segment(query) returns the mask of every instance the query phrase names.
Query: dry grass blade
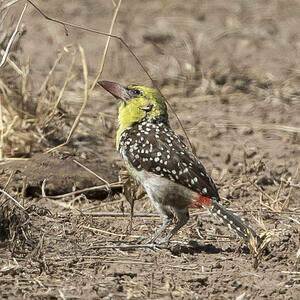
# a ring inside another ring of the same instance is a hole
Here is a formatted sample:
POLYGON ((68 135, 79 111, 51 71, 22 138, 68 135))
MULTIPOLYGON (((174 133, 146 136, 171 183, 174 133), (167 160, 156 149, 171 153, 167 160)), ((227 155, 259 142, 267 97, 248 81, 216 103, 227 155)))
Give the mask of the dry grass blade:
POLYGON ((277 212, 281 213, 283 210, 288 209, 290 198, 294 185, 291 185, 290 182, 292 178, 297 179, 298 173, 298 168, 297 168, 293 177, 288 181, 285 180, 285 176, 282 176, 279 187, 277 191, 274 199, 259 186, 253 181, 248 178, 248 182, 256 188, 261 194, 260 199, 260 205, 266 208, 270 211, 277 212), (283 188, 285 182, 286 184, 287 182, 287 186, 289 186, 289 190, 286 197, 284 201, 279 201, 279 196, 283 188), (269 201, 270 202, 268 204, 264 203, 263 198, 264 195, 269 201))
POLYGON ((15 29, 8 43, 7 47, 3 56, 0 65, 0 69, 5 63, 7 58, 11 47, 17 34, 18 33, 20 24, 24 14, 28 5, 26 2, 20 16, 15 29))
MULTIPOLYGON (((57 108, 62 98, 64 92, 68 84, 74 77, 73 75, 72 77, 72 70, 75 62, 76 56, 74 53, 72 60, 72 61, 66 76, 66 79, 60 91, 56 101, 52 109, 52 110, 48 116, 44 121, 42 125, 42 126, 46 126, 50 123, 54 116, 57 108)), ((58 57, 53 67, 55 66, 61 57, 62 55, 59 57, 58 57)), ((50 72, 48 75, 49 76, 50 72)), ((45 85, 44 86, 45 88, 45 85)))
POLYGON ((283 182, 284 184, 283 179, 284 178, 281 178, 280 185, 276 193, 275 200, 275 202, 277 202, 279 198, 280 193, 283 187, 283 182))
POLYGON ((20 1, 21 0, 12 0, 2 6, 1 9, 3 10, 10 7, 11 6, 20 1))
POLYGON ((87 67, 85 56, 83 48, 79 45, 79 51, 81 55, 82 64, 83 70, 83 74, 85 85, 84 93, 84 97, 82 105, 78 113, 74 122, 67 138, 65 142, 53 148, 49 149, 49 150, 45 152, 48 153, 58 149, 68 144, 79 123, 80 119, 81 116, 86 106, 88 100, 89 94, 89 93, 88 72, 87 67))
POLYGON ((0 78, 0 89, 2 92, 1 98, 2 102, 2 104, 6 109, 10 117, 10 118, 14 118, 17 114, 11 105, 9 100, 7 96, 8 93, 12 93, 11 92, 2 80, 0 78))
MULTIPOLYGON (((15 62, 13 62, 8 56, 6 60, 7 60, 7 61, 10 65, 19 75, 24 76, 24 72, 17 66, 15 62)), ((5 52, 2 48, 0 51, 1 55, 4 55, 5 53, 5 52)))
MULTIPOLYGON (((16 172, 11 172, 10 175, 3 188, 3 190, 6 190, 8 186, 11 181, 11 180, 13 177, 15 173, 16 172)), ((6 200, 1 203, 0 204, 0 208, 4 208, 3 207, 7 200, 6 200)), ((4 195, 3 193, 0 197, 0 201, 2 198, 3 194, 4 195)))
POLYGON ((108 49, 111 37, 113 30, 114 25, 119 11, 122 1, 123 0, 119 0, 118 4, 115 8, 114 14, 112 19, 109 31, 109 35, 107 39, 105 47, 100 63, 99 69, 96 77, 90 89, 90 93, 93 90, 97 83, 102 73, 105 61, 106 56, 108 49))
POLYGON ((83 71, 83 76, 85 84, 84 95, 84 100, 79 112, 75 120, 67 139, 66 143, 68 143, 70 140, 73 134, 79 123, 80 118, 84 110, 88 100, 89 93, 88 72, 86 60, 84 52, 84 50, 79 44, 79 50, 81 55, 83 71))
MULTIPOLYGON (((7 137, 10 133, 10 132, 18 119, 18 116, 14 116, 13 120, 9 123, 5 132, 4 134, 3 132, 3 138, 7 137)), ((3 126, 2 121, 1 122, 0 126, 3 126)), ((1 113, 2 115, 2 110, 1 113)))
MULTIPOLYGON (((28 81, 29 83, 29 78, 28 78, 30 67, 29 65, 30 63, 28 58, 26 65, 23 67, 23 71, 24 75, 22 78, 21 93, 22 93, 23 101, 24 104, 28 102, 29 94, 27 89, 28 81)), ((25 113, 22 109, 21 116, 22 120, 23 119, 26 112, 25 113)))
POLYGON ((295 264, 297 269, 300 271, 300 246, 296 254, 296 264, 295 264))
MULTIPOLYGON (((283 203, 278 200, 278 198, 283 186, 283 179, 281 179, 281 182, 279 187, 276 193, 275 199, 274 199, 259 186, 253 181, 248 178, 249 183, 255 187, 261 194, 260 199, 260 205, 266 208, 271 211, 276 212, 282 212, 283 210, 288 208, 289 201, 293 187, 294 186, 290 186, 288 194, 284 202, 283 203), (269 200, 269 204, 264 203, 262 195, 263 196, 264 196, 269 200)), ((295 177, 298 173, 298 169, 297 168, 295 177)))
POLYGON ((271 201, 274 202, 276 201, 269 195, 259 186, 254 182, 250 180, 249 181, 250 183, 260 191, 262 195, 263 195, 271 201))
MULTIPOLYGON (((293 189, 293 185, 290 185, 289 191, 287 196, 282 206, 282 209, 286 209, 288 207, 290 199, 291 193, 293 189)), ((297 179, 299 170, 298 166, 295 172, 294 178, 297 179)))
POLYGON ((60 61, 63 55, 62 53, 59 53, 51 69, 46 77, 44 81, 40 87, 39 92, 38 90, 38 94, 40 94, 45 90, 47 83, 48 85, 49 80, 53 73, 56 67, 60 61))
POLYGON ((4 194, 5 195, 14 202, 16 206, 24 211, 25 211, 25 208, 15 199, 9 194, 5 191, 1 189, 0 188, 0 192, 4 194))

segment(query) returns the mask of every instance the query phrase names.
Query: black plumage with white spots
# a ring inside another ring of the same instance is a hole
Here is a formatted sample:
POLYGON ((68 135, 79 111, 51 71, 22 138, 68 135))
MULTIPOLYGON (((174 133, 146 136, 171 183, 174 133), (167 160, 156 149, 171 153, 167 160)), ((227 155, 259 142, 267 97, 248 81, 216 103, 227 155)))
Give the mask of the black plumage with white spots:
POLYGON ((138 123, 137 123, 123 132, 120 138, 119 146, 119 150, 124 159, 134 168, 138 171, 144 170, 166 178, 172 181, 182 185, 200 194, 219 201, 219 196, 215 185, 211 179, 200 161, 188 148, 184 143, 179 135, 177 135, 163 119, 158 118, 138 123))

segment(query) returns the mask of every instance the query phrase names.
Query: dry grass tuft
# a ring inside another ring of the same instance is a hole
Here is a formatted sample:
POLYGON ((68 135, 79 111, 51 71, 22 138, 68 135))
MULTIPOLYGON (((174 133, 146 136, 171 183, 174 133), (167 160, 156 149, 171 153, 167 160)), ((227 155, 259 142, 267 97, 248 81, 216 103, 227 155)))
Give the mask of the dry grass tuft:
MULTIPOLYGON (((19 60, 20 44, 21 40, 26 36, 26 29, 20 18, 17 25, 13 24, 8 25, 4 23, 2 19, 0 30, 0 51, 3 57, 3 63, 0 69, 0 160, 8 160, 29 157, 33 153, 41 150, 41 141, 45 141, 43 121, 49 113, 49 109, 50 105, 56 97, 56 88, 52 87, 49 80, 53 74, 54 69, 60 60, 62 55, 59 55, 48 75, 39 89, 38 93, 35 93, 32 85, 33 79, 31 75, 30 65, 29 61, 23 66, 19 60), (17 32, 18 34, 13 35, 11 34, 17 32)), ((0 11, 5 15, 9 7, 5 7, 0 11)))
POLYGON ((26 102, 27 92, 25 91, 27 79, 26 67, 22 68, 16 58, 12 59, 9 56, 9 52, 15 52, 18 48, 19 43, 25 34, 25 30, 24 26, 20 26, 21 17, 16 27, 14 23, 6 27, 4 25, 5 18, 9 7, 5 6, 2 2, 1 13, 1 19, 0 34, 1 38, 0 43, 0 50, 2 57, 2 61, 0 71, 0 131, 0 160, 8 156, 12 156, 16 157, 24 155, 26 156, 31 150, 31 138, 26 129, 30 126, 27 121, 23 122, 24 112, 24 102, 26 102))
MULTIPOLYGON (((31 221, 29 215, 23 206, 13 197, 8 193, 1 189, 0 190, 1 194, 0 199, 0 242, 7 243, 9 250, 13 253, 17 255, 21 255, 25 252, 29 250, 33 250, 34 246, 35 246, 34 239, 31 235, 32 230, 32 226, 31 221)), ((5 185, 4 189, 7 189, 8 186, 13 177, 14 173, 11 173, 8 180, 5 185)))
POLYGON ((260 236, 261 240, 260 242, 256 237, 255 238, 249 230, 248 233, 249 237, 249 241, 248 246, 253 258, 254 258, 254 262, 253 265, 255 269, 257 268, 260 261, 264 252, 268 245, 271 241, 273 236, 274 236, 275 232, 274 230, 268 230, 270 231, 266 231, 260 236))

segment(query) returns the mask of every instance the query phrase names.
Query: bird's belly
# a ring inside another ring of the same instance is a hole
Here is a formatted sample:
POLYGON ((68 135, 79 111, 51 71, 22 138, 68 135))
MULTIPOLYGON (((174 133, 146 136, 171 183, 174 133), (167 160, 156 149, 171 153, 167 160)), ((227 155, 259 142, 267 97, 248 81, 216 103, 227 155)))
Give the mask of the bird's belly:
POLYGON ((172 206, 179 209, 184 208, 191 204, 194 192, 187 188, 168 179, 150 172, 144 171, 131 170, 133 177, 143 186, 151 200, 159 203, 163 205, 167 205, 172 206))

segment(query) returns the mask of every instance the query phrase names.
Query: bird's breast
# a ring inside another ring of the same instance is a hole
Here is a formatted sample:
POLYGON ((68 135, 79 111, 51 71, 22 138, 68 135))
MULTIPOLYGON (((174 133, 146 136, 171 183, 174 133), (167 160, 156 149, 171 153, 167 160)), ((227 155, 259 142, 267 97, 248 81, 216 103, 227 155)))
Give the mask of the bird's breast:
POLYGON ((192 204, 194 198, 196 193, 189 189, 166 178, 160 176, 156 174, 142 170, 142 171, 138 170, 127 164, 127 167, 130 173, 144 188, 150 199, 163 205, 169 205, 174 207, 180 209, 184 208, 192 204))

